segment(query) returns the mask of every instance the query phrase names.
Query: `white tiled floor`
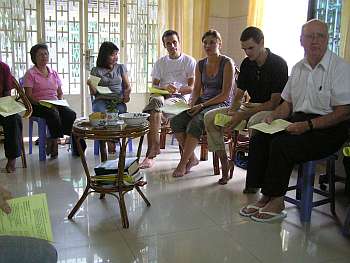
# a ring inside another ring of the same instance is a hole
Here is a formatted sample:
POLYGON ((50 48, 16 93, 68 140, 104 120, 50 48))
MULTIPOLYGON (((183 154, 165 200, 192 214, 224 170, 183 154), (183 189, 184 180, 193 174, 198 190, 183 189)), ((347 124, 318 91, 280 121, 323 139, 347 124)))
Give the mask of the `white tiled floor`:
MULTIPOLYGON (((203 162, 189 174, 182 178, 175 179, 171 177, 172 170, 176 167, 179 158, 177 146, 168 145, 158 159, 154 168, 146 170, 145 174, 148 184, 143 190, 153 206, 147 207, 136 191, 126 195, 130 229, 122 229, 117 201, 109 195, 105 200, 100 200, 97 195, 90 195, 76 215, 73 221, 67 220, 67 215, 78 199, 85 187, 85 179, 80 159, 71 157, 64 148, 60 148, 58 159, 39 163, 37 154, 28 155, 28 169, 22 169, 19 159, 17 163, 17 173, 9 175, 0 171, 0 184, 4 185, 16 196, 38 193, 47 193, 55 245, 58 251, 60 263, 107 262, 120 262, 124 263, 135 262, 196 262, 200 263, 231 262, 330 262, 342 263, 350 262, 350 241, 341 235, 339 222, 343 220, 347 200, 342 193, 343 186, 339 185, 337 193, 339 197, 337 207, 338 221, 330 216, 328 205, 314 210, 311 225, 302 225, 299 220, 298 210, 292 205, 287 206, 288 217, 281 223, 268 224, 256 223, 238 215, 239 208, 254 199, 254 195, 242 195, 246 172, 236 167, 233 179, 225 187, 217 184, 218 176, 212 176, 211 161, 203 162)), ((98 163, 98 158, 94 158, 91 145, 86 153, 91 168, 98 163)), ((0 166, 4 167, 6 159, 1 159, 0 166)))

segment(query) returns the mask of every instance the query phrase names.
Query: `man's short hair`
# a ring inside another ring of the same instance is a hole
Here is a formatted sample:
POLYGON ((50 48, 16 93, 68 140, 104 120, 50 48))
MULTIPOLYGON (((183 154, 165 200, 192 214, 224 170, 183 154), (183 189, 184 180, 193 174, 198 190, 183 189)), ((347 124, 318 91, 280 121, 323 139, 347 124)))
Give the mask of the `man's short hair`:
POLYGON ((96 63, 97 68, 98 67, 107 68, 107 65, 108 57, 113 54, 113 52, 117 51, 118 53, 119 49, 114 43, 105 41, 107 42, 105 42, 102 43, 99 49, 98 55, 96 63))
POLYGON ((41 43, 37 44, 33 46, 32 47, 30 51, 30 53, 31 59, 34 65, 37 65, 36 59, 36 55, 39 49, 45 49, 48 53, 48 46, 44 43, 41 43))
POLYGON ((259 28, 251 26, 252 27, 247 27, 242 33, 240 39, 241 43, 242 42, 246 41, 252 38, 255 43, 259 44, 264 37, 263 33, 259 28))
POLYGON ((305 27, 312 23, 316 23, 315 22, 319 23, 323 25, 324 29, 328 36, 328 29, 329 31, 328 24, 318 19, 312 19, 306 22, 306 23, 302 25, 301 34, 303 35, 305 27))
POLYGON ((164 38, 169 36, 176 35, 178 40, 179 41, 180 41, 179 36, 177 32, 173 30, 168 30, 163 33, 162 38, 163 45, 165 45, 164 38))
POLYGON ((202 39, 202 43, 206 37, 211 36, 217 39, 217 41, 218 39, 220 43, 222 43, 222 39, 220 34, 217 30, 211 29, 209 30, 203 34, 202 39))

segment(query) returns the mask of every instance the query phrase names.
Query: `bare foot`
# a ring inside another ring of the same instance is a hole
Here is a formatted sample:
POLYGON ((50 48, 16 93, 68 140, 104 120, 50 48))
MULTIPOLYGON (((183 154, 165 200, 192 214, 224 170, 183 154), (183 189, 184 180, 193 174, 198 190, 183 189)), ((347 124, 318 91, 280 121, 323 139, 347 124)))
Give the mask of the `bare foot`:
POLYGON ((172 175, 174 177, 183 177, 186 173, 186 167, 187 166, 183 167, 183 164, 180 162, 174 171, 172 175))
MULTIPOLYGON (((263 195, 258 201, 250 205, 260 208, 264 208, 270 200, 270 197, 266 196, 263 195)), ((242 211, 247 214, 250 214, 258 211, 255 211, 258 209, 254 208, 247 208, 247 206, 243 208, 242 211)))
POLYGON ((231 175, 231 169, 233 168, 234 164, 229 159, 228 162, 228 169, 227 174, 223 174, 222 175, 222 179, 221 177, 218 181, 218 184, 223 185, 227 184, 227 182, 232 178, 233 172, 231 175), (229 172, 230 174, 229 176, 228 174, 229 172))
POLYGON ((16 169, 15 167, 16 159, 8 159, 8 161, 6 165, 6 169, 7 173, 11 173, 15 171, 16 169))
POLYGON ((190 159, 186 165, 185 174, 189 173, 191 170, 191 168, 199 164, 199 160, 196 158, 192 159, 190 159))
POLYGON ((140 169, 144 169, 151 168, 154 164, 155 160, 153 158, 151 159, 147 157, 146 157, 139 166, 140 169))

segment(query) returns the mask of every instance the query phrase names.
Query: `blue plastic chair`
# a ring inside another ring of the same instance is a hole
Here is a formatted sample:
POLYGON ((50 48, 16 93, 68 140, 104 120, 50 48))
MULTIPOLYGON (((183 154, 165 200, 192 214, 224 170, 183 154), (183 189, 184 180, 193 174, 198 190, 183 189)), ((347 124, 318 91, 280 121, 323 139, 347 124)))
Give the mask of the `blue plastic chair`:
MULTIPOLYGON (((29 118, 29 154, 32 154, 33 142, 32 138, 33 136, 33 122, 37 122, 38 126, 39 147, 39 160, 41 161, 45 161, 46 159, 46 145, 47 127, 45 119, 39 117, 35 117, 33 116, 29 118)), ((20 78, 18 82, 20 87, 23 88, 24 84, 24 77, 20 78)))
POLYGON ((306 162, 299 165, 297 183, 296 185, 288 187, 287 191, 296 190, 296 194, 295 198, 287 196, 284 197, 285 201, 296 205, 300 210, 300 218, 301 222, 310 222, 311 216, 312 208, 329 203, 330 203, 330 209, 332 214, 335 215, 335 162, 337 158, 336 153, 324 159, 313 161, 306 162), (320 161, 327 161, 326 172, 326 176, 328 176, 329 187, 328 191, 315 188, 314 189, 315 169, 316 163, 320 161), (313 194, 315 193, 320 195, 326 198, 317 201, 313 201, 313 194))
POLYGON ((47 127, 45 119, 38 117, 30 117, 29 120, 29 154, 32 154, 33 142, 32 138, 33 134, 33 122, 37 122, 38 126, 39 146, 39 160, 41 161, 45 161, 46 159, 46 141, 47 131, 47 127))

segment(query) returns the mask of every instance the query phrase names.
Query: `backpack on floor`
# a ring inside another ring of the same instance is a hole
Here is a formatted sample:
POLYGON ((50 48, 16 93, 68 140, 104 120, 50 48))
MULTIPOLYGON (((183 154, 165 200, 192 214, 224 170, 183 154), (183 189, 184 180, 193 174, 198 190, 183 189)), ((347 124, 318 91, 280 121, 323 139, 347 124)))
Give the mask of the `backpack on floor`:
POLYGON ((234 161, 234 162, 236 166, 246 170, 248 165, 248 153, 247 153, 243 151, 237 151, 234 161))

